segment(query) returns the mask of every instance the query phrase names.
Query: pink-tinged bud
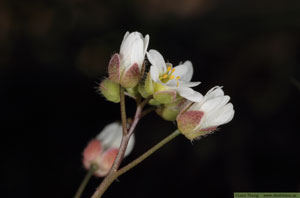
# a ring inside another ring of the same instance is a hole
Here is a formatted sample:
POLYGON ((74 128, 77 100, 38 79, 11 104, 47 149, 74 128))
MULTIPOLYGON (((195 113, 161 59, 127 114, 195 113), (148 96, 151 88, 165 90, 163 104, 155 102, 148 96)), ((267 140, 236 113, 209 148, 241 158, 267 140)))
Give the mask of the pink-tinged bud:
POLYGON ((114 54, 111 59, 108 67, 109 79, 113 82, 120 84, 126 88, 132 88, 136 86, 140 81, 143 74, 142 74, 145 70, 144 66, 144 62, 145 56, 149 41, 149 35, 144 36, 138 32, 131 32, 133 33, 126 32, 120 47, 120 51, 119 54, 114 54))
POLYGON ((113 148, 108 150, 104 153, 103 154, 101 158, 101 165, 95 173, 96 176, 101 177, 106 176, 111 168, 118 153, 118 149, 117 148, 113 148))
MULTIPOLYGON (((115 122, 106 126, 98 136, 90 142, 84 150, 83 155, 83 164, 86 169, 89 169, 93 164, 97 169, 94 174, 99 177, 103 177, 108 174, 118 153, 118 149, 120 145, 122 137, 122 127, 120 123, 115 122)), ((130 154, 133 148, 135 140, 134 141, 134 134, 129 141, 128 146, 125 153, 125 157, 130 154)))
POLYGON ((90 168, 92 164, 99 164, 99 163, 101 160, 102 148, 100 140, 94 139, 90 141, 84 150, 83 155, 83 163, 85 168, 88 169, 90 168))
POLYGON ((134 63, 128 70, 124 71, 123 75, 122 76, 120 84, 124 87, 127 88, 132 88, 136 86, 140 80, 141 79, 141 75, 140 70, 137 63, 134 63))
POLYGON ((194 139, 210 133, 216 130, 219 125, 225 124, 231 121, 234 115, 233 104, 229 103, 230 97, 225 95, 221 87, 216 86, 207 92, 202 101, 193 103, 187 103, 181 112, 177 117, 177 122, 179 131, 183 134, 189 139, 192 140, 194 139))
POLYGON ((120 60, 119 53, 118 55, 117 53, 113 55, 109 63, 108 69, 109 77, 110 80, 115 83, 119 83, 120 81, 120 60))

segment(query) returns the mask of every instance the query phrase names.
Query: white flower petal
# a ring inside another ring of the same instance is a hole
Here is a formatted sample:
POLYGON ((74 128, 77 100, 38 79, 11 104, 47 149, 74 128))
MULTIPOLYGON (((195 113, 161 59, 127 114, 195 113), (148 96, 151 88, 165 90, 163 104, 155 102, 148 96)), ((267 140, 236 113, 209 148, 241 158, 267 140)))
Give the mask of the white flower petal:
POLYGON ((135 135, 133 134, 130 139, 128 143, 128 145, 125 153, 125 157, 131 153, 133 149, 135 142, 135 135))
POLYGON ((129 31, 127 31, 124 36, 122 41, 120 49, 121 47, 122 49, 122 46, 124 42, 128 36, 129 35, 129 31))
POLYGON ((184 82, 180 80, 178 81, 179 85, 179 86, 186 87, 193 87, 197 86, 202 82, 184 82))
POLYGON ((147 47, 146 48, 145 43, 148 47, 149 37, 148 35, 148 37, 144 39, 143 35, 139 32, 135 32, 129 33, 128 31, 125 35, 120 47, 120 55, 121 67, 126 70, 127 69, 131 67, 134 63, 138 63, 139 68, 141 68, 145 57, 145 50, 147 47))
POLYGON ((150 49, 148 53, 147 51, 147 57, 150 63, 158 69, 156 70, 160 73, 159 74, 165 73, 166 69, 166 64, 164 59, 162 55, 156 50, 151 49, 151 51, 150 49))
POLYGON ((144 39, 144 49, 143 53, 144 51, 144 57, 145 55, 146 54, 149 43, 150 38, 148 34, 147 34, 144 39))
POLYGON ((166 83, 165 84, 171 88, 182 87, 194 87, 200 84, 202 82, 187 82, 179 80, 173 79, 171 80, 170 80, 166 83))
POLYGON ((203 98, 200 102, 196 102, 191 105, 189 109, 190 110, 196 110, 200 111, 202 103, 203 99, 204 100, 203 98))
POLYGON ((197 92, 190 88, 186 87, 177 87, 173 89, 176 90, 179 94, 181 96, 191 101, 196 102, 200 102, 203 98, 202 94, 201 94, 198 92, 197 92))
POLYGON ((224 106, 214 113, 210 115, 208 119, 210 120, 209 124, 211 125, 209 126, 217 126, 225 124, 231 121, 234 115, 233 105, 230 103, 228 103, 228 104, 224 106))
POLYGON ((140 69, 141 69, 144 59, 144 52, 143 54, 144 48, 144 43, 143 39, 136 37, 135 37, 132 44, 131 48, 128 51, 131 53, 128 53, 128 58, 130 61, 129 67, 133 65, 135 63, 137 63, 140 69))
POLYGON ((220 97, 216 97, 208 100, 203 103, 200 109, 205 112, 213 112, 214 110, 218 110, 226 104, 230 99, 230 97, 228 96, 222 96, 220 97))
MULTIPOLYGON (((106 150, 114 148, 118 149, 121 143, 122 139, 122 125, 118 122, 114 122, 112 123, 107 125, 102 131, 96 138, 96 139, 100 140, 101 144, 102 145, 104 150, 106 150)), ((129 155, 133 149, 135 142, 135 138, 134 134, 133 134, 128 143, 127 150, 126 148, 125 156, 129 155)))
POLYGON ((118 122, 114 122, 110 124, 109 124, 106 126, 104 128, 96 138, 96 139, 100 140, 102 145, 104 148, 105 149, 113 147, 117 147, 118 148, 122 138, 122 127, 120 123, 118 122))
POLYGON ((150 68, 150 75, 152 80, 156 82, 160 82, 159 77, 159 73, 157 69, 158 68, 152 65, 150 68))
POLYGON ((224 90, 223 92, 222 87, 218 86, 216 86, 212 88, 206 93, 205 98, 206 99, 208 99, 220 96, 224 96, 224 90))
POLYGON ((176 78, 176 76, 180 76, 180 80, 183 81, 189 82, 192 78, 193 72, 193 67, 191 62, 189 61, 185 61, 184 63, 175 67, 173 68, 175 68, 175 72, 173 74, 176 78))

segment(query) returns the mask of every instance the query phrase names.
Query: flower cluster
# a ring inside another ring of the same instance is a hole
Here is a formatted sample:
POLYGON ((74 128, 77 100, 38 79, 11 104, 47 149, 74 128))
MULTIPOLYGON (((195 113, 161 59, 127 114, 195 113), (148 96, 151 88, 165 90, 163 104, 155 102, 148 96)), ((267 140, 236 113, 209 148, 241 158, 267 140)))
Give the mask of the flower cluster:
POLYGON ((196 86, 201 82, 191 82, 193 74, 193 66, 190 60, 173 67, 171 63, 166 62, 161 53, 153 49, 147 51, 149 40, 149 35, 144 36, 138 32, 126 33, 120 47, 120 52, 113 55, 109 63, 108 69, 109 77, 100 83, 100 89, 102 93, 108 100, 116 103, 120 102, 120 86, 125 87, 129 95, 135 97, 152 98, 148 104, 158 107, 156 111, 160 116, 166 120, 173 121, 177 120, 179 130, 190 139, 193 139, 216 129, 219 125, 227 123, 233 118, 234 112, 232 105, 229 101, 229 96, 225 96, 221 87, 214 87, 204 96, 192 88, 196 86), (147 58, 150 64, 150 69, 145 69, 145 58, 147 58))
MULTIPOLYGON (((137 103, 143 99, 155 109, 156 113, 166 120, 171 121, 176 121, 178 130, 189 139, 192 140, 199 138, 216 130, 218 126, 225 124, 231 121, 234 115, 233 105, 229 103, 230 97, 224 94, 221 86, 212 87, 204 96, 192 88, 196 86, 201 82, 192 82, 193 72, 193 66, 191 61, 186 61, 174 67, 171 63, 166 62, 161 53, 154 49, 148 50, 149 39, 149 35, 144 36, 138 32, 126 33, 120 47, 119 53, 114 54, 109 62, 108 69, 109 76, 100 83, 99 88, 103 96, 109 101, 119 103, 121 99, 121 92, 125 90, 126 94, 137 100, 137 103), (146 67, 149 61, 150 68, 146 67), (148 62, 144 61, 148 58, 148 62)), ((98 169, 95 173, 98 177, 107 175, 116 157, 121 140, 121 126, 115 123, 107 126, 97 138, 91 141, 85 150, 83 162, 86 169, 92 165, 96 165, 98 169)), ((134 140, 131 138, 125 155, 129 154, 132 149, 134 140)))

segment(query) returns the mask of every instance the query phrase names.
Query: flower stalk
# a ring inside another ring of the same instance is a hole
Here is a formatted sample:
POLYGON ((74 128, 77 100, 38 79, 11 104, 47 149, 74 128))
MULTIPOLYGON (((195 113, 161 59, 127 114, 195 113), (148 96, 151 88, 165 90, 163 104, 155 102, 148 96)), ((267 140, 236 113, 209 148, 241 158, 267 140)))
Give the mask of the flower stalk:
POLYGON ((174 132, 162 140, 139 157, 127 165, 120 169, 118 171, 108 175, 102 183, 99 188, 100 189, 98 193, 96 194, 98 188, 92 198, 100 198, 112 183, 112 182, 120 176, 128 171, 133 168, 151 155, 156 151, 166 144, 172 140, 180 134, 179 130, 175 130, 174 132))
POLYGON ((134 118, 131 124, 129 129, 127 130, 126 110, 125 103, 125 99, 124 88, 120 88, 120 105, 122 122, 123 134, 122 140, 119 149, 118 153, 110 171, 96 190, 93 195, 92 198, 100 198, 101 196, 107 189, 114 180, 114 176, 113 176, 117 171, 124 157, 128 143, 132 134, 133 134, 135 128, 139 121, 142 116, 142 111, 143 109, 148 103, 152 98, 152 96, 151 96, 147 98, 143 101, 138 104, 134 118))
POLYGON ((154 146, 139 157, 127 165, 122 168, 118 170, 114 176, 115 179, 128 171, 140 163, 151 155, 156 151, 166 144, 172 140, 180 134, 179 130, 175 130, 174 132, 165 138, 154 146))
POLYGON ((123 136, 127 134, 127 123, 126 114, 125 99, 124 88, 120 86, 120 106, 121 116, 122 126, 123 132, 123 136))
POLYGON ((84 190, 90 179, 98 168, 97 165, 93 164, 91 164, 89 171, 88 171, 79 187, 74 197, 75 198, 80 198, 84 190))

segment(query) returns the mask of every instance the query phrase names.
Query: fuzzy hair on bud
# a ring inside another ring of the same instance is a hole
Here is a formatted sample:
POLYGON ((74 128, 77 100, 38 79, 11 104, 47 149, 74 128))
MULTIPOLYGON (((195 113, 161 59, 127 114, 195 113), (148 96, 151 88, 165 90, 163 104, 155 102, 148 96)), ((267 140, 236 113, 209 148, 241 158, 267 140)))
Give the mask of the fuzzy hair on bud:
MULTIPOLYGON (((94 174, 99 177, 103 177, 108 174, 118 153, 118 149, 120 145, 122 137, 122 127, 120 123, 114 122, 115 123, 108 124, 100 133, 97 137, 90 141, 84 150, 83 155, 83 164, 86 169, 89 169, 93 165, 97 167, 97 169, 94 174)), ((135 140, 135 138, 133 134, 129 141, 124 157, 128 156, 131 152, 133 148, 135 140)))
POLYGON ((189 139, 192 140, 202 136, 210 133, 216 130, 218 126, 225 124, 229 122, 233 119, 234 113, 233 104, 229 103, 230 97, 225 95, 221 87, 217 86, 209 90, 200 102, 188 103, 187 104, 176 118, 178 126, 179 131, 189 139))
POLYGON ((119 103, 120 101, 120 85, 116 83, 111 81, 110 79, 106 78, 100 83, 99 88, 102 94, 107 100, 115 103, 119 103))
POLYGON ((115 83, 119 83, 120 81, 120 60, 119 53, 118 55, 117 53, 113 55, 109 63, 108 69, 109 77, 110 80, 115 83))
POLYGON ((181 109, 183 104, 185 103, 186 99, 182 98, 177 98, 175 102, 163 105, 155 111, 162 117, 162 118, 168 121, 175 121, 177 116, 179 113, 181 109))
POLYGON ((175 90, 165 90, 167 91, 162 91, 156 92, 153 94, 153 98, 157 101, 162 104, 167 104, 171 103, 175 101, 176 97, 177 94, 175 90))
POLYGON ((128 88, 132 88, 136 86, 139 82, 141 78, 141 74, 138 66, 137 63, 134 63, 128 70, 123 73, 120 83, 123 87, 128 88))

